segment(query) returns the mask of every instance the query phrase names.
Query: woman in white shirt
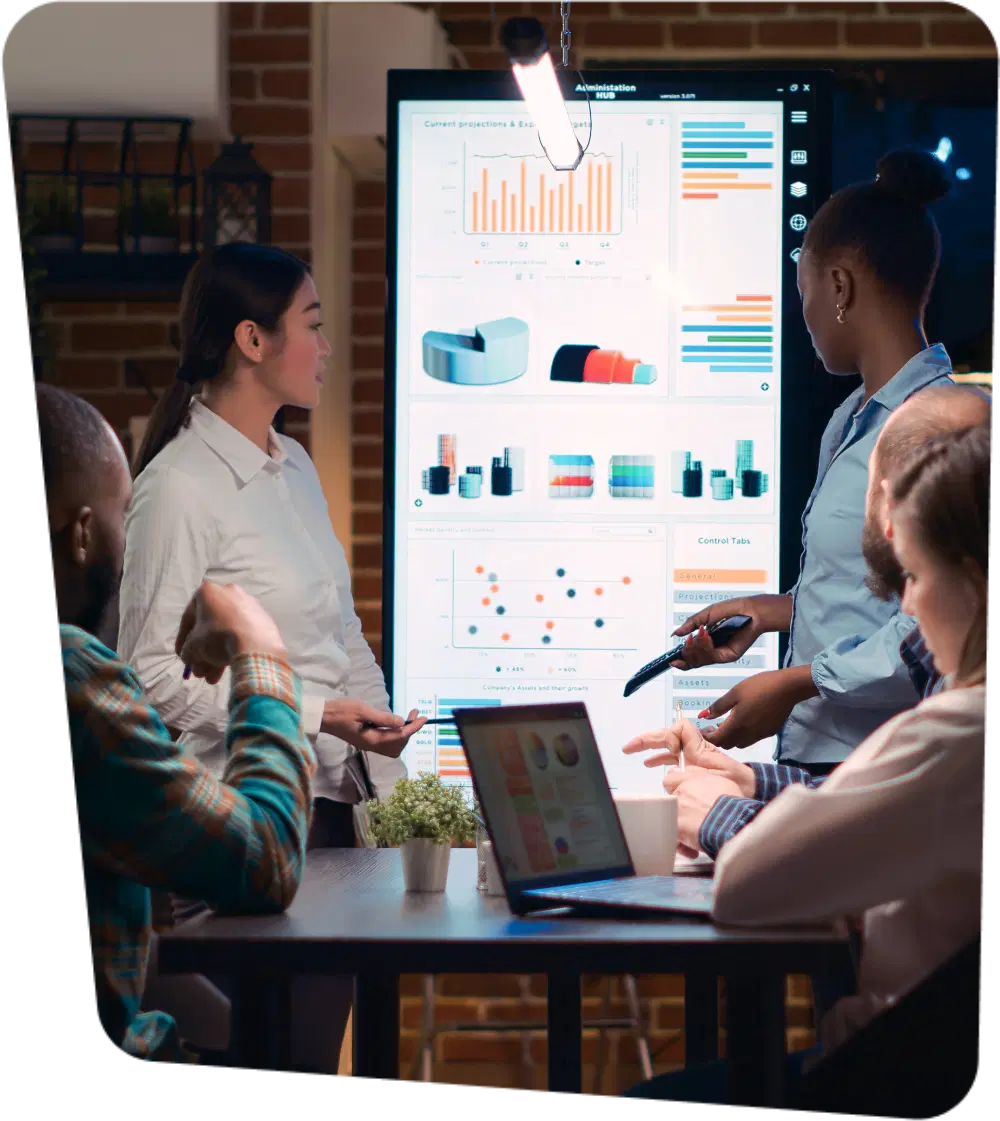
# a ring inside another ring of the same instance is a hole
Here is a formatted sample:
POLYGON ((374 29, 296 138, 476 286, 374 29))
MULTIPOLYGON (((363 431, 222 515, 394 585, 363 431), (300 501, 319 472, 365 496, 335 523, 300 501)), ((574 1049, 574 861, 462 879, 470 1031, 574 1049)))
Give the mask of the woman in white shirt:
POLYGON ((310 847, 354 847, 353 811, 368 781, 384 797, 405 772, 398 758, 408 738, 424 724, 413 711, 409 725, 389 714, 384 678, 366 641, 353 604, 346 555, 334 533, 316 470, 300 444, 273 431, 272 420, 282 405, 310 409, 318 403, 328 343, 322 334, 316 288, 303 262, 275 248, 239 243, 216 248, 197 262, 186 283, 180 310, 181 358, 175 382, 154 410, 136 465, 137 477, 126 529, 126 556, 120 599, 118 653, 138 671, 152 703, 185 746, 212 768, 223 769, 228 678, 214 686, 186 676, 173 647, 184 606, 203 580, 238 584, 257 598, 279 626, 292 666, 303 680, 305 730, 314 740, 318 762, 310 847))
MULTIPOLYGON (((766 805, 746 828, 724 844, 716 860, 713 917, 723 924, 768 926, 848 918, 860 937, 857 993, 841 999, 819 1025, 818 1079, 840 1062, 846 1079, 853 1056, 864 1054, 867 1026, 977 939, 980 931, 990 470, 990 431, 986 425, 942 436, 906 464, 894 480, 884 483, 890 505, 886 531, 906 580, 901 610, 916 617, 937 670, 946 676, 946 688, 877 730, 821 785, 807 786, 804 773, 766 805)), ((706 807, 716 798, 745 798, 757 783, 752 769, 708 745, 688 721, 667 736, 667 753, 649 758, 649 764, 676 762, 681 749, 688 764, 685 773, 671 772, 664 783, 670 791, 697 782, 706 807)), ((630 1091, 630 1095, 674 1100, 725 1101, 726 1091, 712 1071, 657 1078, 630 1091)), ((810 1089, 802 1052, 789 1056, 792 1102, 810 1089)), ((868 1112, 862 1096, 857 1112, 868 1112)))

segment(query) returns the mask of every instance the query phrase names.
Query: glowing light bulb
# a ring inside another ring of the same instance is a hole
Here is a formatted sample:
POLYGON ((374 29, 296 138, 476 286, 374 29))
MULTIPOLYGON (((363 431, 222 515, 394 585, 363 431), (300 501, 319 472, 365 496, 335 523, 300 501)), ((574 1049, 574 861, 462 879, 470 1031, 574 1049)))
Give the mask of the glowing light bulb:
POLYGON ((542 147, 555 170, 571 171, 578 167, 582 159, 583 151, 570 118, 549 50, 545 31, 539 20, 533 17, 515 17, 506 21, 501 31, 501 41, 511 61, 513 74, 533 119, 542 147))
POLYGON ((559 86, 551 56, 546 52, 536 62, 526 65, 513 63, 513 73, 538 131, 540 141, 553 167, 557 170, 569 171, 577 168, 582 157, 582 149, 571 121, 559 86))

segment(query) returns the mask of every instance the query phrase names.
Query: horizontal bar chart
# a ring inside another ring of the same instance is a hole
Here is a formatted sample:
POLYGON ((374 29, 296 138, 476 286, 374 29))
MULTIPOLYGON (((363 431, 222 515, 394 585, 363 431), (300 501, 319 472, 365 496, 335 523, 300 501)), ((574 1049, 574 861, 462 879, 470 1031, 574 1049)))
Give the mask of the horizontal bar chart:
MULTIPOLYGON (((455 724, 442 724, 435 727, 436 745, 436 771, 439 777, 445 779, 471 780, 468 764, 455 724)), ((492 707, 499 706, 501 702, 497 700, 437 698, 434 715, 439 718, 450 718, 456 709, 492 707)))
POLYGON ((753 197, 754 193, 774 191, 773 175, 760 176, 760 172, 773 172, 774 164, 769 158, 775 149, 774 131, 768 129, 748 128, 746 122, 682 122, 681 133, 682 187, 681 199, 700 206, 707 202, 719 204, 721 200, 753 197))
POLYGON ((682 306, 680 361, 696 377, 701 373, 716 375, 773 374, 775 367, 775 334, 773 320, 773 296, 759 292, 738 294, 725 302, 682 306))

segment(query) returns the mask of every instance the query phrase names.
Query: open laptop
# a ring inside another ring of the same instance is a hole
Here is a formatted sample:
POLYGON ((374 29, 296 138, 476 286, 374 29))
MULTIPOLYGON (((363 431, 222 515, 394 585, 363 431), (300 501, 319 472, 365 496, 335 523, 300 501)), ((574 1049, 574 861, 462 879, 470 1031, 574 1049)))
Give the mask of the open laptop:
POLYGON ((711 880, 686 876, 636 876, 585 705, 577 703, 455 709, 454 717, 512 910, 517 914, 568 906, 594 913, 663 912, 710 916, 712 901, 711 880))

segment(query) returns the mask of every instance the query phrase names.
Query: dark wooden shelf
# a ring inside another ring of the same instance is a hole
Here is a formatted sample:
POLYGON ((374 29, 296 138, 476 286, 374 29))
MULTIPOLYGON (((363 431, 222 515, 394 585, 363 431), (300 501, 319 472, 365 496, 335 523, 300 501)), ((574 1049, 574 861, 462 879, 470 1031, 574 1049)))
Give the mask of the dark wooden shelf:
POLYGON ((190 253, 123 253, 58 252, 37 254, 46 275, 40 283, 40 295, 46 301, 175 300, 179 298, 184 281, 198 254, 190 253))

